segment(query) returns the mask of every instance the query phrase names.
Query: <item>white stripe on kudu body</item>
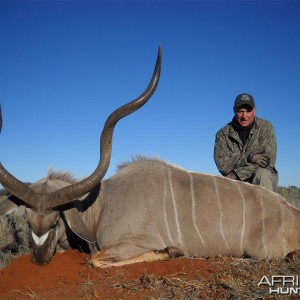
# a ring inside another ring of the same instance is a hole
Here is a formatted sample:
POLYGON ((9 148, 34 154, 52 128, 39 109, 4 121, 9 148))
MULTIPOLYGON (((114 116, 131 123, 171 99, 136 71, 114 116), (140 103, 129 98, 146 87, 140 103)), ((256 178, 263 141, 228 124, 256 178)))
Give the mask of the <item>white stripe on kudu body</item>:
POLYGON ((180 245, 184 244, 182 242, 182 235, 180 230, 180 226, 178 218, 178 214, 176 202, 176 198, 174 192, 173 186, 172 183, 172 179, 171 168, 169 168, 168 171, 168 175, 170 190, 172 198, 172 202, 174 210, 174 214, 177 231, 178 235, 179 243, 180 245))
POLYGON ((266 213, 265 212, 265 208, 262 196, 262 193, 260 196, 260 200, 262 216, 261 220, 262 228, 262 242, 264 250, 265 255, 267 258, 268 254, 266 244, 266 232, 265 217, 266 213))
POLYGON ((196 222, 196 203, 195 198, 194 187, 193 176, 191 172, 188 172, 190 180, 191 198, 192 204, 191 213, 192 211, 192 216, 194 227, 196 231, 199 238, 203 244, 204 246, 205 244, 205 242, 200 232, 196 222))
POLYGON ((167 232, 167 237, 170 241, 173 245, 174 244, 173 239, 172 239, 169 226, 168 217, 166 205, 167 197, 167 186, 169 186, 168 181, 166 180, 164 180, 163 191, 163 212, 164 222, 167 232))
POLYGON ((242 224, 241 231, 240 248, 243 253, 244 246, 243 248, 243 243, 245 231, 246 221, 246 206, 245 199, 243 194, 243 190, 242 190, 240 185, 238 185, 237 188, 241 198, 242 202, 242 218, 243 222, 242 224))
POLYGON ((225 244, 226 249, 229 249, 225 236, 223 230, 223 223, 224 215, 222 211, 221 202, 219 194, 219 192, 217 184, 215 178, 213 178, 214 185, 216 194, 217 202, 219 210, 220 217, 219 222, 219 226, 221 234, 225 244))

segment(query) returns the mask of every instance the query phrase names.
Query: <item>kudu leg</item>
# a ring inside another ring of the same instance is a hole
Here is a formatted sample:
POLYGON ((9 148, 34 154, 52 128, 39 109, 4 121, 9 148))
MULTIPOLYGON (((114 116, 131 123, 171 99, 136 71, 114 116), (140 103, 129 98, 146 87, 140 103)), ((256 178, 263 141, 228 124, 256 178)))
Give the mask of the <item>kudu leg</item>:
POLYGON ((108 254, 110 249, 104 251, 100 251, 95 254, 91 256, 91 264, 95 266, 95 267, 99 267, 103 268, 115 266, 121 266, 141 262, 146 262, 166 260, 177 257, 184 256, 184 252, 178 248, 172 246, 166 248, 162 250, 154 250, 122 260, 116 260, 116 258, 113 258, 108 254))

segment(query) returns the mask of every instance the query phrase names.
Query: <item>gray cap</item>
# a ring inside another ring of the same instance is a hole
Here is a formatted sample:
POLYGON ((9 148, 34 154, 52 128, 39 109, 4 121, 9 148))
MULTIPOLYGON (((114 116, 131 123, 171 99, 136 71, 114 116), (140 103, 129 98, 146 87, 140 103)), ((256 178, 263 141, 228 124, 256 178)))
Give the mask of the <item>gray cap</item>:
POLYGON ((234 109, 236 109, 244 105, 248 105, 253 109, 255 107, 255 103, 253 98, 250 94, 244 93, 242 93, 237 96, 234 103, 234 109))

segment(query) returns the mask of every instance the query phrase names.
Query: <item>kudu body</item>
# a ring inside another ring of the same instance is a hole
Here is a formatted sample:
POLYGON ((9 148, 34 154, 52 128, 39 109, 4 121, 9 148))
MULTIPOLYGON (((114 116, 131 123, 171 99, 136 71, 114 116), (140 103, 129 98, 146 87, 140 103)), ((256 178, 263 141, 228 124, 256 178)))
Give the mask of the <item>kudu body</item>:
POLYGON ((156 159, 140 159, 122 166, 116 175, 106 180, 102 180, 108 167, 110 159, 113 129, 118 120, 141 107, 151 97, 158 83, 161 66, 161 54, 159 50, 155 71, 147 89, 140 97, 118 109, 107 119, 101 137, 101 152, 99 165, 91 176, 79 182, 75 182, 68 174, 53 173, 29 187, 14 177, 0 163, 0 183, 12 194, 0 204, 0 214, 10 213, 20 205, 26 205, 26 218, 31 231, 33 248, 32 259, 35 263, 44 264, 50 261, 58 244, 64 249, 72 247, 70 230, 89 244, 92 254, 91 261, 94 265, 102 267, 123 265, 140 261, 149 261, 166 259, 183 255, 192 256, 209 256, 224 255, 241 256, 246 255, 259 259, 284 258, 288 253, 300 250, 300 211, 289 204, 277 194, 260 187, 222 177, 191 172, 156 159))

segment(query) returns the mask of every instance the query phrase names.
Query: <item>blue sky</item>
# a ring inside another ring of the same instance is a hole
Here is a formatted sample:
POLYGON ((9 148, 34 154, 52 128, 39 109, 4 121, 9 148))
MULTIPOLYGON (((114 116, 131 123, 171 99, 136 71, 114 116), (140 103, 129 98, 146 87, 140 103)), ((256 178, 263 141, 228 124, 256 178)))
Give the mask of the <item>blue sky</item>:
POLYGON ((89 175, 97 165, 99 157, 99 136, 106 118, 114 109, 138 96, 148 84, 152 74, 159 44, 163 50, 163 62, 161 78, 157 91, 152 98, 142 109, 119 122, 115 130, 111 163, 107 176, 114 175, 117 164, 137 154, 159 157, 190 170, 219 175, 213 159, 215 133, 233 117, 233 102, 237 94, 248 91, 256 99, 257 115, 272 122, 277 136, 278 144, 277 168, 280 176, 279 185, 284 186, 295 185, 300 187, 299 133, 300 89, 300 1, 60 1, 0 1, 0 98, 4 122, 0 139, 0 155, 2 164, 19 179, 26 182, 32 182, 45 176, 49 167, 59 170, 72 171, 78 179, 89 175))

